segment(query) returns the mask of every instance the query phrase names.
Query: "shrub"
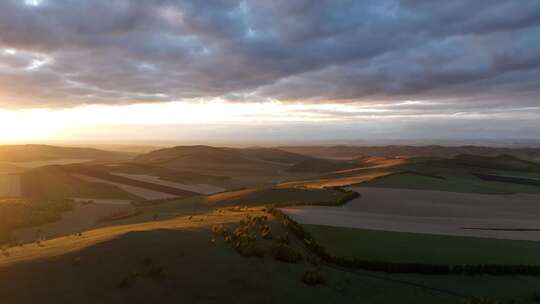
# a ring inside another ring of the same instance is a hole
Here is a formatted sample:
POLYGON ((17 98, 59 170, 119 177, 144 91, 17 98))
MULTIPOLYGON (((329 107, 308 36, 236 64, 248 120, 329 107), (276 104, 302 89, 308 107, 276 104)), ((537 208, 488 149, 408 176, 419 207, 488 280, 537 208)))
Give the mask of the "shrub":
POLYGON ((245 257, 264 257, 265 253, 265 250, 260 245, 253 242, 240 241, 235 244, 235 248, 238 253, 245 257))
POLYGON ((260 232, 261 238, 269 240, 270 239, 272 239, 272 236, 270 227, 267 224, 260 229, 260 232))
POLYGON ((221 235, 223 234, 224 226, 222 225, 213 225, 212 228, 212 233, 215 235, 221 235))
POLYGON ((278 236, 276 240, 276 242, 280 244, 289 245, 290 241, 290 240, 287 232, 284 236, 278 236))
POLYGON ((296 263, 301 260, 302 257, 300 253, 288 245, 282 243, 276 242, 271 246, 270 251, 270 253, 272 257, 273 257, 277 260, 289 263, 296 263))
POLYGON ((318 268, 313 268, 315 269, 309 269, 307 270, 302 274, 301 281, 306 284, 311 286, 315 285, 324 284, 325 280, 323 275, 318 268))
POLYGON ((320 260, 317 256, 313 255, 308 255, 306 260, 311 264, 316 266, 320 265, 320 260))

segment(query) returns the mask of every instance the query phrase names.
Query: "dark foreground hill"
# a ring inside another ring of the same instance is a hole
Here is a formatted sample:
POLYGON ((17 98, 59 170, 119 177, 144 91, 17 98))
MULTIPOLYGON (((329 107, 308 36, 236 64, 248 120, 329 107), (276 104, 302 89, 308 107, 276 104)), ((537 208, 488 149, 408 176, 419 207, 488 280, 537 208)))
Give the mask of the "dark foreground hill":
POLYGON ((44 161, 62 159, 83 159, 104 161, 119 160, 132 157, 133 154, 121 152, 108 151, 91 148, 68 147, 64 147, 45 145, 31 145, 6 145, 0 146, 0 161, 13 162, 44 161))

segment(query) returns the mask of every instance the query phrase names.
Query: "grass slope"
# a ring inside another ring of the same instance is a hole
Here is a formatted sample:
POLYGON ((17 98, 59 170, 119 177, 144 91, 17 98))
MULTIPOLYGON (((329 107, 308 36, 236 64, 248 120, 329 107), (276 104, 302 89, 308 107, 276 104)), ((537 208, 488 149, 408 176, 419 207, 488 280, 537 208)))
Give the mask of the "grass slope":
POLYGON ((464 237, 381 231, 349 228, 344 228, 314 225, 304 225, 305 229, 312 234, 314 238, 335 255, 344 257, 404 263, 424 263, 457 265, 458 264, 502 264, 517 265, 521 264, 540 265, 540 242, 504 240, 464 237))

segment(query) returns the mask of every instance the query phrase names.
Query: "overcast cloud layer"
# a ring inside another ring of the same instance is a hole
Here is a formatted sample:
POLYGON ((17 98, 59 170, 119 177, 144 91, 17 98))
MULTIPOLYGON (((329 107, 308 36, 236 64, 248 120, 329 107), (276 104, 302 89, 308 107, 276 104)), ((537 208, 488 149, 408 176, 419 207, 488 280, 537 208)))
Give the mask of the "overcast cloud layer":
POLYGON ((256 1, 90 0, 2 0, 0 4, 0 108, 63 107, 84 104, 120 104, 218 98, 233 102, 262 102, 276 99, 284 102, 327 103, 389 104, 393 113, 420 114, 498 111, 537 111, 540 104, 540 0, 474 0, 432 1, 428 0, 320 1, 256 1))

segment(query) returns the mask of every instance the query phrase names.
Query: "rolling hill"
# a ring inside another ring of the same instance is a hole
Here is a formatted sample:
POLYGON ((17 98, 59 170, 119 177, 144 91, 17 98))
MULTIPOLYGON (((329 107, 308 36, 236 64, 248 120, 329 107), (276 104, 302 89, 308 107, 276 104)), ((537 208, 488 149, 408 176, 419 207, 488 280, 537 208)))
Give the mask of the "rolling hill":
POLYGON ((302 155, 273 148, 235 148, 200 146, 177 146, 177 147, 162 149, 138 156, 133 161, 143 164, 155 165, 177 170, 187 170, 197 172, 229 173, 233 172, 237 174, 258 174, 275 175, 292 165, 312 157, 302 155))
POLYGON ((488 156, 484 156, 465 154, 461 154, 452 158, 446 159, 427 160, 418 162, 417 166, 422 167, 438 167, 460 169, 469 171, 474 170, 479 170, 483 171, 488 170, 500 170, 523 171, 540 171, 540 164, 535 162, 521 159, 510 155, 488 156))
POLYGON ((66 159, 77 159, 98 160, 102 161, 107 160, 116 160, 127 159, 133 156, 131 153, 108 151, 91 148, 68 147, 64 147, 45 145, 4 145, 0 146, 0 161, 7 162, 20 162, 43 161, 66 159))
POLYGON ((484 156, 493 156, 508 155, 522 159, 536 161, 540 160, 540 148, 506 148, 494 147, 472 146, 441 146, 437 145, 423 146, 401 146, 397 145, 385 146, 342 146, 290 146, 280 147, 280 149, 291 152, 316 157, 350 159, 362 156, 396 157, 398 156, 421 157, 428 157, 449 158, 464 154, 484 156))

